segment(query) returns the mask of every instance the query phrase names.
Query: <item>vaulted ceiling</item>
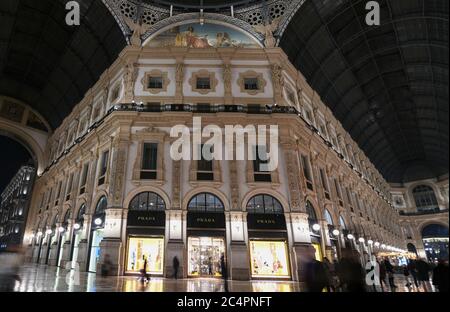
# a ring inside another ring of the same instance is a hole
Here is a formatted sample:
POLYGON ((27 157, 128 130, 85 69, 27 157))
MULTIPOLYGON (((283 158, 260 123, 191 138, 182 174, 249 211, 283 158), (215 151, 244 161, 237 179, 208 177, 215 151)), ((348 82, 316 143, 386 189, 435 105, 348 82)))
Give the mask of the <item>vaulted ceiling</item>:
POLYGON ((115 60, 119 52, 125 47, 126 42, 121 30, 105 5, 100 0, 85 0, 79 1, 82 17, 80 26, 68 26, 65 21, 67 12, 65 8, 66 0, 0 0, 0 94, 10 96, 19 99, 32 106, 44 116, 53 128, 57 127, 83 97, 88 89, 98 80, 100 76, 115 60))
MULTIPOLYGON (((390 183, 437 176, 448 172, 448 0, 380 0, 382 21, 379 27, 365 25, 365 0, 306 0, 294 17, 280 40, 280 44, 294 65, 301 71, 377 168, 390 183)), ((0 93, 19 99, 31 105, 43 115, 53 128, 57 127, 116 57, 126 44, 125 39, 114 18, 100 0, 79 0, 82 12, 81 26, 71 27, 65 24, 65 0, 0 0, 0 93)), ((256 1, 194 0, 186 1, 142 0, 154 3, 172 3, 194 11, 203 6, 219 6, 234 3, 252 3, 256 1)))

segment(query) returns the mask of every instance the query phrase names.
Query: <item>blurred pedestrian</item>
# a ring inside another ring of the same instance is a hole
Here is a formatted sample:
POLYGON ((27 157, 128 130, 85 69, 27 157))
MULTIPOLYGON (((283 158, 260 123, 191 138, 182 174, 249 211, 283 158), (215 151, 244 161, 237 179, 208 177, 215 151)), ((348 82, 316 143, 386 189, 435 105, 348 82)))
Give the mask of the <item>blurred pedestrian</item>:
POLYGON ((21 248, 17 246, 11 246, 4 251, 0 253, 0 292, 13 292, 15 288, 16 282, 21 282, 19 274, 20 269, 23 264, 23 254, 21 248))
POLYGON ((228 277, 227 268, 224 254, 222 253, 220 260, 221 267, 221 271, 222 277, 224 281, 224 290, 225 292, 229 292, 228 285, 228 280, 227 282, 228 277))
POLYGON ((416 261, 413 259, 412 259, 408 261, 408 263, 407 267, 413 279, 414 283, 417 288, 419 287, 417 276, 416 261))
POLYGON ((178 274, 179 266, 180 264, 177 256, 176 255, 173 259, 173 265, 174 275, 173 275, 176 280, 178 278, 178 274))
POLYGON ((412 287, 412 283, 410 281, 410 273, 408 268, 405 264, 403 267, 403 274, 405 278, 406 282, 406 285, 404 285, 408 288, 412 287))
POLYGON ((388 278, 390 288, 392 292, 396 292, 395 291, 397 287, 395 284, 394 275, 394 268, 387 257, 386 257, 384 261, 384 266, 385 264, 386 271, 388 278))
POLYGON ((380 281, 381 291, 384 292, 384 288, 386 285, 386 268, 384 264, 384 261, 377 261, 379 266, 379 275, 380 281))
POLYGON ((329 282, 325 267, 322 262, 318 261, 312 257, 306 266, 306 279, 305 279, 307 291, 310 292, 321 292, 328 286, 329 282))
POLYGON ((427 292, 429 291, 429 281, 430 279, 429 274, 430 268, 429 264, 422 259, 420 259, 416 262, 417 274, 418 280, 420 285, 423 286, 424 291, 427 292))
POLYGON ((331 263, 327 257, 324 257, 324 259, 323 266, 324 266, 327 279, 327 285, 326 285, 328 292, 335 292, 336 290, 337 285, 336 280, 336 273, 334 264, 331 263))
POLYGON ((144 254, 143 257, 143 266, 141 270, 140 271, 141 275, 140 279, 142 283, 145 283, 149 281, 149 277, 147 271, 147 266, 148 264, 147 259, 144 254))
POLYGON ((104 260, 101 267, 101 276, 104 277, 108 276, 112 267, 112 264, 109 253, 108 255, 107 253, 104 258, 104 260))
POLYGON ((433 279, 432 277, 433 284, 438 290, 440 292, 448 292, 449 288, 449 268, 447 262, 446 264, 444 260, 439 260, 438 264, 435 269, 434 267, 433 274, 433 279))
POLYGON ((354 251, 345 251, 339 265, 339 277, 341 282, 344 286, 344 291, 351 292, 366 292, 365 283, 365 273, 363 268, 360 263, 358 255, 356 255, 354 251))

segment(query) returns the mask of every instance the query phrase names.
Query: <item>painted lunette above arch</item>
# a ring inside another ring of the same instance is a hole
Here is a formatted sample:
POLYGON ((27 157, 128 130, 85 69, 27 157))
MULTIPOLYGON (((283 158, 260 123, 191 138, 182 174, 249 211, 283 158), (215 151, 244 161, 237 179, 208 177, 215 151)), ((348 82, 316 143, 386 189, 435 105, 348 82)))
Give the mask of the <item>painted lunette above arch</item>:
POLYGON ((140 20, 147 30, 141 37, 143 43, 150 37, 167 26, 178 23, 183 21, 194 20, 198 22, 202 19, 206 20, 223 22, 237 27, 248 33, 263 45, 264 39, 264 35, 255 30, 255 26, 263 25, 267 22, 278 20, 278 26, 274 33, 277 47, 287 27, 296 13, 306 0, 268 0, 263 2, 250 5, 242 4, 226 10, 221 13, 199 12, 195 12, 185 13, 176 9, 172 10, 170 6, 166 6, 161 3, 157 5, 151 3, 139 2, 136 0, 101 0, 109 10, 122 30, 128 44, 130 44, 130 38, 133 32, 125 20, 136 21, 140 20))
POLYGON ((142 38, 143 46, 152 47, 177 47, 200 48, 222 48, 226 47, 245 48, 264 48, 264 38, 249 25, 243 25, 240 20, 217 14, 204 14, 204 19, 200 22, 198 14, 194 13, 178 15, 164 20, 156 24, 145 32, 142 38))

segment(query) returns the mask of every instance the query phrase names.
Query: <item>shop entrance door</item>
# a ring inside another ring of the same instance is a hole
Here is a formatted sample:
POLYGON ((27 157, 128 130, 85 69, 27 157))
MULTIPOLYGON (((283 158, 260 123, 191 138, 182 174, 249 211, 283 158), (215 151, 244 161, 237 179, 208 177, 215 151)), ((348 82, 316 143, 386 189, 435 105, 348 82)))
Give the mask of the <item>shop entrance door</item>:
POLYGON ((188 275, 192 277, 210 277, 221 278, 221 266, 220 261, 221 255, 225 253, 225 242, 223 238, 201 237, 189 237, 188 242, 188 275))

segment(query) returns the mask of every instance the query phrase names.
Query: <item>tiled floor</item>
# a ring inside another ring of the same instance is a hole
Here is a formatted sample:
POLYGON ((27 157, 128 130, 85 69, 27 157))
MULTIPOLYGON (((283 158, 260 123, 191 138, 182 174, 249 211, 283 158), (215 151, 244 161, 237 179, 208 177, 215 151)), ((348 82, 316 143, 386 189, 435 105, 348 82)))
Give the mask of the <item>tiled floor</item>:
MULTIPOLYGON (((75 278, 74 274, 66 270, 48 266, 33 264, 26 264, 22 269, 20 274, 22 282, 16 284, 16 291, 23 292, 187 292, 220 292, 224 290, 223 281, 215 279, 186 279, 178 280, 159 278, 152 278, 150 282, 144 285, 138 281, 136 277, 98 277, 92 273, 80 273, 78 282, 75 278)), ((295 282, 255 281, 245 282, 233 281, 229 281, 229 288, 231 292, 297 292, 301 291, 299 284, 295 282)), ((405 280, 403 276, 396 276, 397 292, 420 291, 424 291, 423 288, 407 288, 405 280)), ((377 291, 381 291, 378 287, 377 291)))

